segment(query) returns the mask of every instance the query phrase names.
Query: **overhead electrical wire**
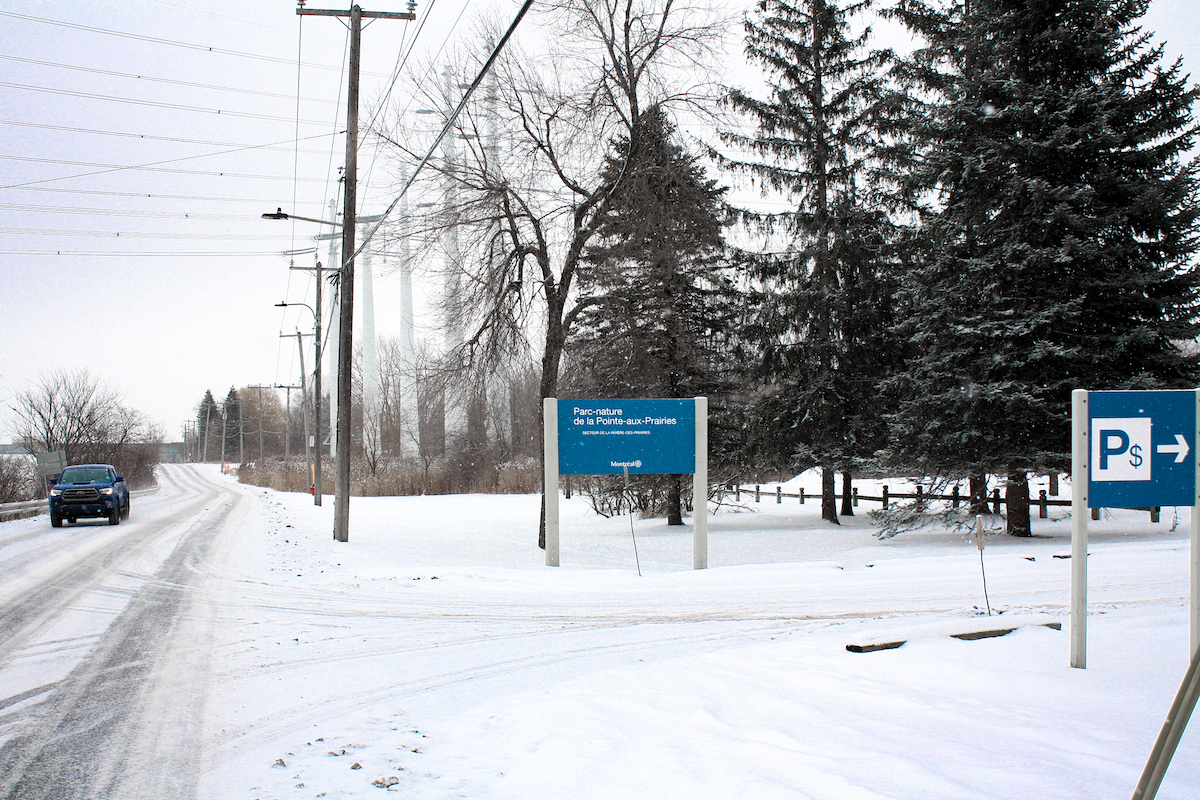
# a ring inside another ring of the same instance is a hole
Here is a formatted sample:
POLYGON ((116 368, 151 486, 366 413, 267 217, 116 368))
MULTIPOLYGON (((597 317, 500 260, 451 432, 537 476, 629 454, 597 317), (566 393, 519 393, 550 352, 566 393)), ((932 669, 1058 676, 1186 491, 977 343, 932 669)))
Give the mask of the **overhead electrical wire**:
MULTIPOLYGON (((152 134, 144 134, 38 123, 4 119, 0 119, 0 125, 94 135, 108 136, 153 141, 211 146, 239 149, 286 150, 290 153, 297 141, 305 141, 338 135, 336 133, 315 134, 296 140, 283 141, 270 144, 251 145, 247 144, 165 136, 152 134)), ((309 154, 324 154, 323 150, 302 149, 298 152, 309 154)))
MULTIPOLYGON (((291 100, 295 98, 288 94, 261 91, 241 87, 221 86, 128 73, 24 58, 0 54, 0 60, 22 63, 120 78, 194 88, 251 95, 256 96, 291 100)), ((320 98, 300 98, 307 102, 326 104, 331 104, 336 101, 320 98)))
MULTIPOLYGON (((293 122, 292 118, 248 112, 243 112, 221 109, 164 102, 126 98, 100 94, 6 82, 0 82, 0 87, 41 93, 150 107, 239 118, 273 121, 293 122)), ((326 125, 326 121, 302 120, 305 124, 326 125)))
POLYGON ((245 214, 221 214, 175 211, 146 211, 123 209, 67 206, 55 206, 34 204, 0 203, 0 211, 10 211, 20 213, 55 214, 64 214, 86 216, 106 216, 157 219, 216 221, 239 221, 247 219, 245 214))
MULTIPOLYGON (((43 159, 33 157, 0 155, 0 160, 9 160, 100 168, 97 172, 66 176, 60 176, 4 186, 0 186, 0 189, 19 188, 38 184, 85 177, 127 170, 228 177, 251 178, 273 180, 284 180, 289 178, 278 176, 265 176, 205 171, 178 170, 161 167, 162 165, 226 155, 258 149, 262 145, 248 145, 217 152, 197 154, 158 161, 140 165, 109 165, 65 160, 43 159)), ((324 179, 306 178, 300 180, 316 182, 324 179)))
POLYGON ((0 186, 1 190, 40 183, 60 181, 124 171, 130 171, 231 178, 284 181, 298 180, 308 182, 323 182, 325 178, 294 178, 290 176, 253 174, 183 169, 163 167, 157 165, 225 154, 212 154, 186 157, 159 162, 149 165, 116 165, 68 160, 6 155, 0 154, 0 160, 91 168, 95 168, 99 171, 84 174, 52 177, 9 186, 0 186))
MULTIPOLYGON (((418 29, 410 41, 406 52, 402 44, 395 66, 392 71, 387 88, 377 104, 371 117, 363 129, 369 132, 374 129, 379 118, 386 110, 387 104, 424 28, 430 17, 436 4, 435 0, 427 6, 418 25, 418 29)), ((451 26, 430 63, 430 68, 417 82, 418 91, 423 84, 434 64, 460 24, 469 3, 464 3, 457 18, 451 26)), ((364 182, 369 181, 378 157, 379 148, 376 142, 375 155, 365 171, 364 182)), ((363 137, 358 146, 360 152, 368 145, 367 137, 363 137)), ((401 115, 407 112, 408 105, 399 111, 401 115)))
POLYGON ((0 255, 47 256, 98 257, 155 257, 159 258, 200 257, 219 258, 241 257, 254 258, 275 257, 279 255, 279 251, 102 251, 66 250, 61 249, 45 250, 0 249, 0 255))
MULTIPOLYGON (((122 38, 198 51, 288 65, 293 63, 291 59, 209 46, 101 28, 5 11, 0 11, 0 16, 36 23, 122 38)), ((339 68, 318 64, 308 64, 310 68, 339 72, 339 68)), ((387 77, 376 73, 364 73, 376 77, 387 77)))
MULTIPOLYGON (((233 197, 222 195, 193 195, 169 194, 154 192, 133 192, 93 189, 77 189, 73 188, 21 185, 0 188, 24 191, 89 195, 90 196, 106 196, 142 199, 175 200, 205 202, 260 204, 277 202, 277 198, 245 197, 233 197)), ((303 205, 316 205, 319 201, 298 201, 303 205)))
POLYGON ((223 233, 217 234, 199 233, 159 232, 130 232, 33 228, 0 226, 0 235, 29 236, 59 236, 65 238, 108 238, 139 239, 184 240, 257 240, 262 241, 289 238, 281 234, 237 234, 223 233))
POLYGON ((349 263, 362 252, 390 214, 412 185, 422 170, 432 157, 434 152, 451 129, 472 95, 486 76, 535 0, 525 0, 520 10, 468 88, 457 106, 447 119, 442 129, 404 185, 385 211, 381 214, 352 254, 342 254, 343 267, 349 263))

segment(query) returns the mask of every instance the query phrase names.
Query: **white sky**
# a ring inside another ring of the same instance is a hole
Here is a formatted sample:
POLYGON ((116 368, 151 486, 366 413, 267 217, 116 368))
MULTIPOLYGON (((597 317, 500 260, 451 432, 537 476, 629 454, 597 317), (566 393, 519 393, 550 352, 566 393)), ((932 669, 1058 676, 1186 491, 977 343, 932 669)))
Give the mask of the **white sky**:
MULTIPOLYGON (((345 27, 333 17, 296 17, 294 1, 135 0, 119 3, 0 0, 0 440, 9 440, 12 396, 50 370, 85 367, 125 392, 127 404, 145 412, 174 440, 207 388, 220 400, 231 386, 297 383, 300 374, 294 338, 278 338, 312 326, 307 310, 272 308, 280 300, 313 303, 309 273, 291 272, 282 251, 310 248, 317 225, 264 221, 259 216, 278 207, 306 216, 326 217, 343 152, 345 27), (296 78, 299 46, 305 66, 296 78)), ((418 22, 378 21, 364 29, 363 113, 367 116, 384 94, 402 52, 432 62, 450 37, 470 37, 471 19, 465 0, 439 0, 417 8, 418 22)), ((1189 0, 1154 0, 1144 26, 1166 36, 1169 56, 1183 55, 1191 72, 1200 77, 1200 25, 1189 0)), ((376 213, 388 205, 395 188, 387 165, 369 148, 360 155, 360 213, 376 213)), ((383 336, 398 332, 398 277, 375 280, 377 331, 383 336)), ((367 10, 404 11, 400 0, 376 0, 367 10)), ((497 0, 498 16, 511 20, 520 3, 497 0)), ((344 4, 312 0, 309 8, 342 8, 344 4)), ((296 266, 312 266, 313 255, 299 255, 296 266)), ((386 269, 386 254, 374 258, 377 273, 386 269)), ((418 319, 418 334, 433 323, 418 319)))

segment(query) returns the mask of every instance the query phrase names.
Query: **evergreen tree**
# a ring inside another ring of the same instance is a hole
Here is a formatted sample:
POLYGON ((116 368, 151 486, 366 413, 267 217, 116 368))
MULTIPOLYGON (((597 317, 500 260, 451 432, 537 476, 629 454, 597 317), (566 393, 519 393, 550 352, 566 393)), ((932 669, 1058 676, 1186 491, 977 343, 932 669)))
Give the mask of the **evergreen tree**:
POLYGON ((884 202, 889 179, 885 144, 890 109, 897 100, 882 78, 889 54, 868 49, 869 28, 856 36, 850 31, 854 17, 867 9, 870 2, 840 4, 826 0, 760 0, 755 17, 747 22, 747 55, 765 69, 772 92, 766 101, 736 90, 729 94, 729 105, 753 118, 758 128, 752 135, 724 134, 724 142, 751 154, 747 160, 725 159, 725 165, 752 175, 765 190, 782 191, 796 204, 792 212, 746 217, 768 234, 771 252, 750 258, 760 285, 762 311, 754 334, 763 341, 762 377, 770 388, 758 409, 759 439, 766 452, 802 468, 816 464, 822 468, 822 517, 836 523, 835 469, 848 472, 855 462, 873 455, 881 427, 876 384, 892 350, 884 340, 891 300, 887 277, 892 231, 884 202))
POLYGON ((905 282, 905 315, 897 331, 912 344, 912 357, 894 385, 903 399, 891 422, 891 461, 933 476, 1007 472, 1010 488, 1009 531, 1029 535, 1027 472, 1068 469, 1071 389, 1144 389, 1195 386, 1198 364, 1178 343, 1196 337, 1197 276, 1186 264, 1197 245, 1196 162, 1183 162, 1195 135, 1190 108, 1197 94, 1175 66, 1160 67, 1161 53, 1134 24, 1147 7, 1142 0, 974 0, 943 11, 915 2, 902 3, 898 15, 929 42, 905 67, 914 88, 932 99, 912 128, 920 156, 911 188, 924 196, 919 256, 905 282))
MULTIPOLYGON (((720 395, 726 388, 719 346, 733 310, 734 291, 723 260, 723 189, 707 177, 695 158, 673 141, 674 129, 661 108, 653 106, 641 113, 632 135, 614 141, 601 178, 614 187, 594 242, 585 252, 578 278, 583 301, 573 325, 576 339, 570 349, 573 372, 569 381, 574 391, 593 396, 681 398, 720 395)), ((668 524, 682 524, 682 476, 670 476, 666 493, 668 524)))
POLYGON ((224 420, 223 428, 224 436, 223 448, 221 456, 223 461, 230 460, 236 455, 240 464, 242 457, 242 416, 240 399, 235 388, 231 387, 223 404, 224 420))
POLYGON ((211 454, 215 455, 217 450, 221 448, 220 439, 221 424, 223 418, 221 410, 209 389, 205 394, 199 405, 197 412, 197 433, 199 448, 196 457, 205 462, 211 454), (211 437, 215 430, 216 438, 211 437))

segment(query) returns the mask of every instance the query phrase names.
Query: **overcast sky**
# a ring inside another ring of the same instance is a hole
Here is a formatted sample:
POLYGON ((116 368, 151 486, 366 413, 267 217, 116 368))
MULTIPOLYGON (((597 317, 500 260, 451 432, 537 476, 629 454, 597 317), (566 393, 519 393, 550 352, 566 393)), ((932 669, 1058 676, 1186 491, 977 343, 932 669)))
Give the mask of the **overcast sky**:
MULTIPOLYGON (((313 303, 309 273, 289 271, 289 265, 312 267, 311 251, 288 258, 283 252, 312 250, 317 225, 261 220, 261 213, 277 209, 326 218, 343 158, 345 26, 333 17, 297 17, 293 0, 0 1, 0 441, 10 440, 12 396, 52 370, 85 367, 124 392, 127 404, 145 412, 175 440, 207 389, 221 400, 231 386, 298 383, 299 370, 294 331, 312 329, 309 311, 273 308, 280 300, 313 303)), ((407 105, 402 82, 393 88, 391 75, 409 52, 413 61, 438 62, 438 52, 470 37, 472 14, 483 5, 465 0, 440 0, 417 8, 418 22, 378 20, 364 30, 363 114, 376 110, 385 97, 394 108, 407 105)), ((1200 28, 1193 0, 1153 0, 1145 24, 1200 78, 1200 28)), ((361 214, 382 211, 398 188, 386 159, 369 147, 359 158, 361 214)), ((398 332, 398 276, 384 274, 375 280, 377 325, 381 336, 398 332)), ((405 11, 406 2, 376 0, 367 10, 405 11)), ((520 3, 494 0, 500 18, 512 19, 520 3)), ((375 272, 388 273, 387 253, 374 255, 375 272)), ((309 8, 343 8, 344 4, 309 0, 309 8)), ((434 324, 418 318, 418 334, 434 324)))

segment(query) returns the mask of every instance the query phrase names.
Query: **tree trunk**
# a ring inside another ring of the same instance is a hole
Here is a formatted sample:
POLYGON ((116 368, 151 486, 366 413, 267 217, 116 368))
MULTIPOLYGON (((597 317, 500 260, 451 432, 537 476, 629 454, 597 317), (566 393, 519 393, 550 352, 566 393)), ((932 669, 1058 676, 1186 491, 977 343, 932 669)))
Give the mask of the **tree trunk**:
POLYGON ((852 504, 853 500, 852 495, 852 474, 849 470, 842 472, 842 499, 840 512, 842 516, 854 516, 852 504))
POLYGON ((1026 473, 1022 471, 1009 471, 1007 479, 1006 491, 1007 521, 1007 532, 1011 535, 1021 537, 1031 537, 1031 525, 1029 509, 1029 486, 1026 473))
POLYGON ((835 524, 840 524, 837 513, 837 508, 835 495, 836 491, 836 474, 832 467, 822 467, 822 519, 835 524))
POLYGON ((970 506, 970 513, 972 516, 977 515, 986 515, 991 513, 988 503, 987 494, 987 478, 983 475, 974 475, 969 478, 970 506))
POLYGON ((677 474, 669 476, 669 480, 667 500, 667 524, 670 526, 678 526, 683 525, 681 501, 682 489, 682 476, 677 474))

